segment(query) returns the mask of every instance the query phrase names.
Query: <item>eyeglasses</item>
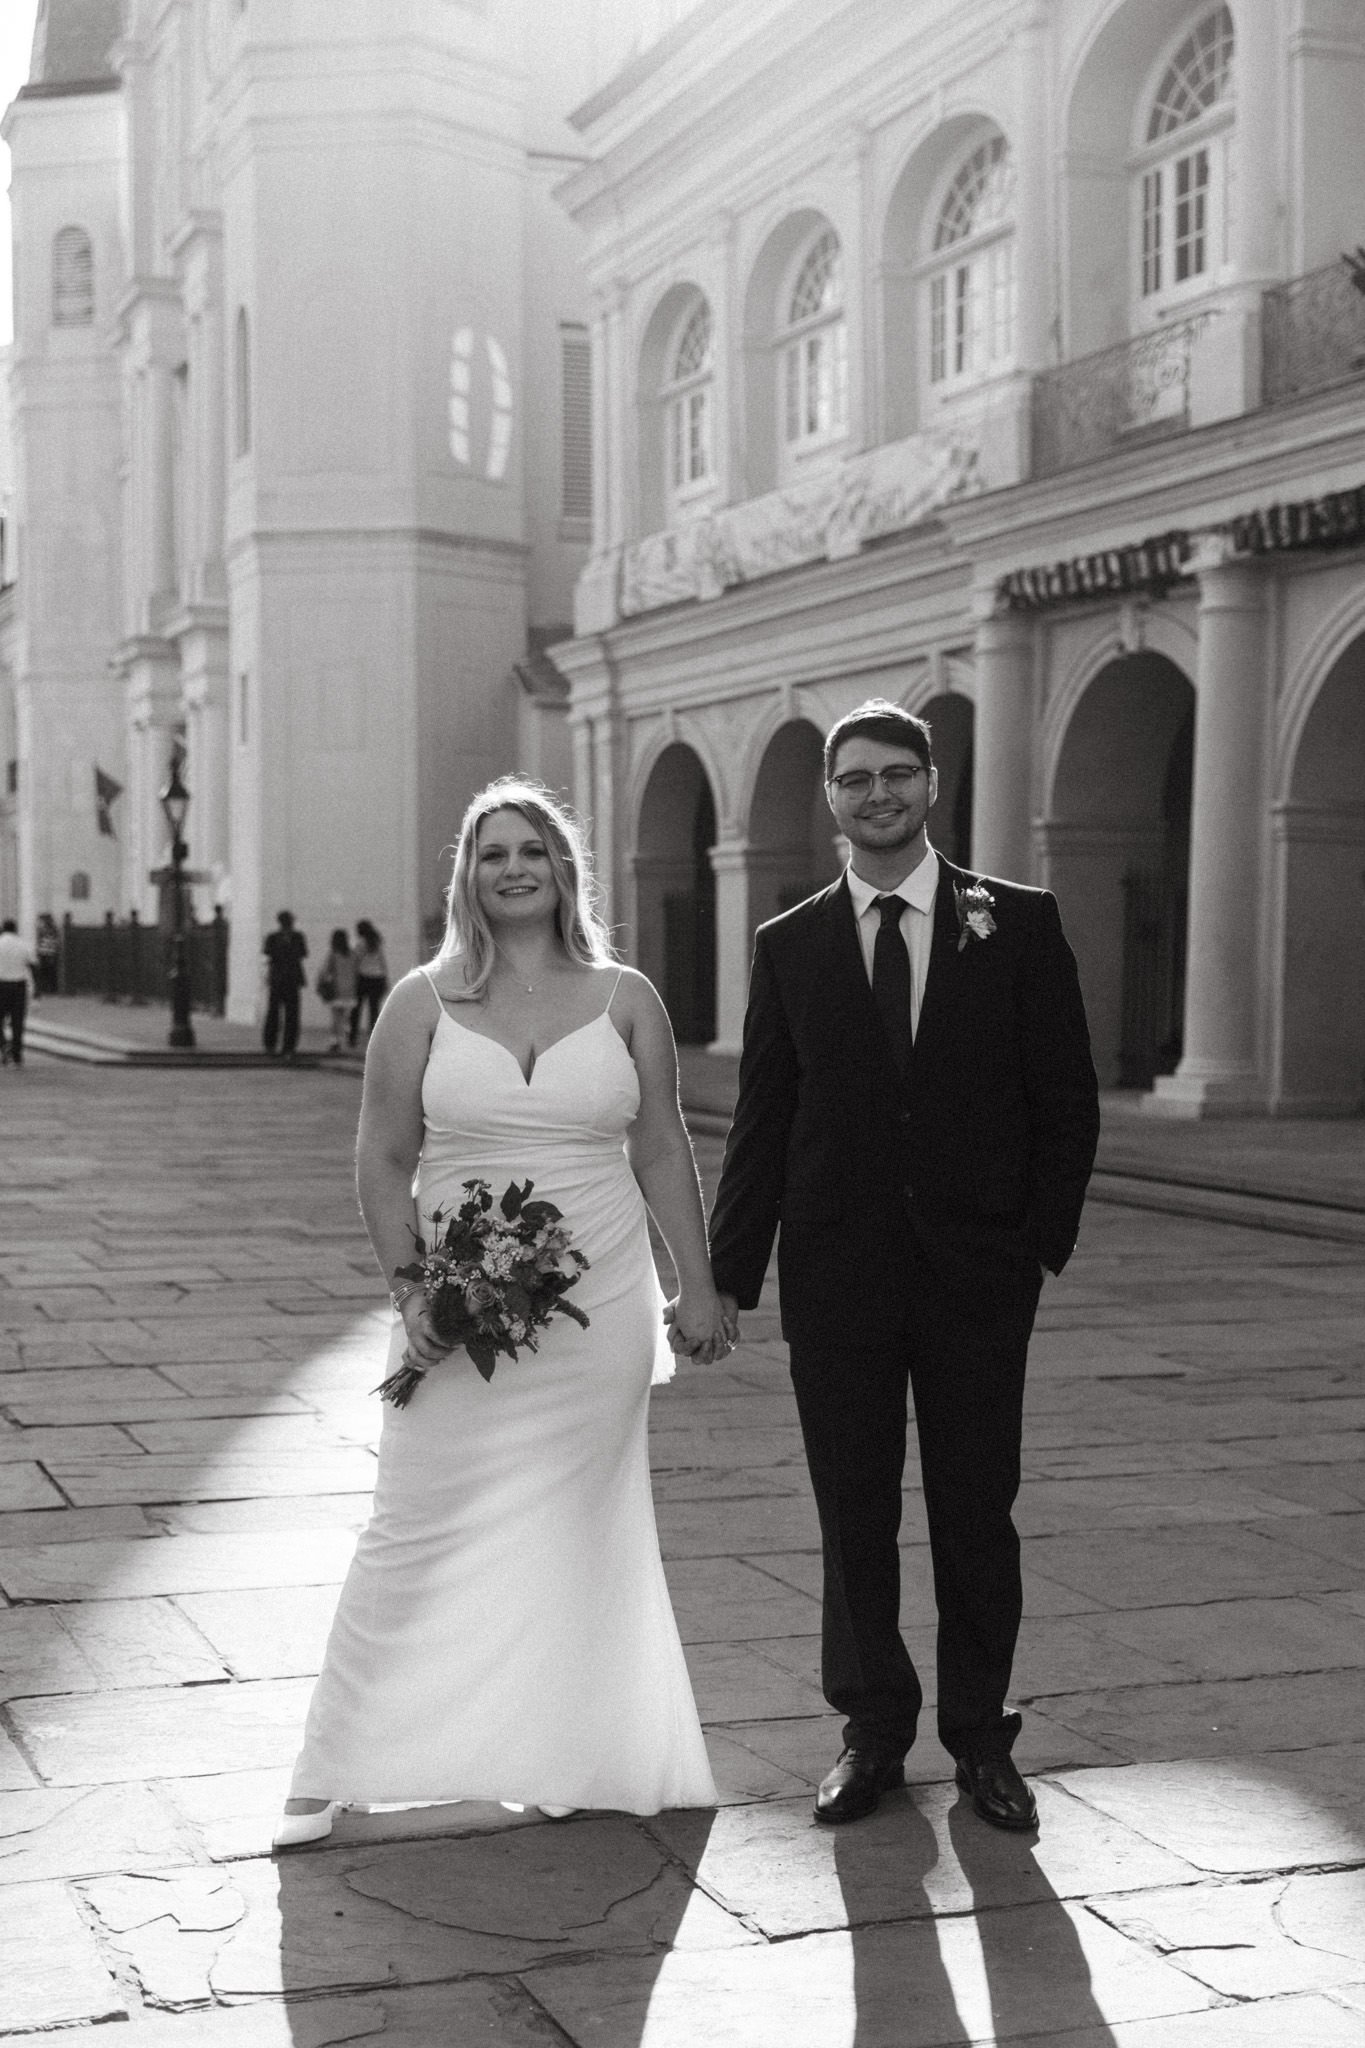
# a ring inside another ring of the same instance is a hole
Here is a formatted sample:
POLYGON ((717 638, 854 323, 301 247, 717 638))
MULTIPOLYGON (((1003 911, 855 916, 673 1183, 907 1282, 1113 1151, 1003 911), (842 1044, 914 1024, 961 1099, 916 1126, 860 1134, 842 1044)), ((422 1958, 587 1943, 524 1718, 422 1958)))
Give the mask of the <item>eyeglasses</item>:
POLYGON ((907 794, 918 776, 928 772, 923 766, 896 765, 882 771, 852 770, 830 777, 830 784, 848 798, 858 801, 870 794, 875 784, 880 782, 888 794, 897 797, 907 794))

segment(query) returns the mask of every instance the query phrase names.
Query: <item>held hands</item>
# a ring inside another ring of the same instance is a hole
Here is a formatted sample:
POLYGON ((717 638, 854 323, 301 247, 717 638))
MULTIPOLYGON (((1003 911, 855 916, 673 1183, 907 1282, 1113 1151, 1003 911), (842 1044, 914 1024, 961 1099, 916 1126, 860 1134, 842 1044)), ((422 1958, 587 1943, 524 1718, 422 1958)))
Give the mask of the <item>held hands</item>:
POLYGON ((406 1332, 406 1350, 413 1363, 425 1368, 434 1365, 447 1355, 451 1347, 441 1342, 434 1329, 421 1288, 416 1286, 402 1302, 400 1313, 406 1332))
POLYGON ((663 1313, 670 1346, 675 1354, 687 1356, 702 1364, 709 1364, 729 1354, 738 1339, 738 1307, 734 1298, 709 1289, 702 1291, 683 1288, 674 1300, 667 1303, 663 1313))

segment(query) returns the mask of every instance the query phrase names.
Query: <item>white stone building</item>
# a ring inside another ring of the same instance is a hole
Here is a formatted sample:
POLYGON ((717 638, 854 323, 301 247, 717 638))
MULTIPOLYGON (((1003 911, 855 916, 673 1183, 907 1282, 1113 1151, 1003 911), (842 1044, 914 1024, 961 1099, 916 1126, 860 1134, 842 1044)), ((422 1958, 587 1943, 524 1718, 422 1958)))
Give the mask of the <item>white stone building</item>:
POLYGON ((11 376, 16 474, 12 589, 0 603, 0 692, 12 789, 0 797, 4 904, 30 931, 37 913, 153 915, 167 835, 157 802, 173 745, 185 744, 197 911, 224 902, 234 931, 229 1012, 249 1018, 258 1002, 260 935, 286 903, 314 938, 366 914, 384 931, 395 971, 414 959, 438 910, 447 846, 469 793, 492 773, 518 765, 567 781, 566 687, 542 649, 567 631, 590 524, 586 305, 576 230, 551 194, 583 150, 563 116, 646 32, 660 34, 686 7, 663 0, 639 20, 622 0, 210 0, 42 0, 29 82, 5 116, 12 154, 17 316, 11 376))
POLYGON ((839 871, 820 788, 819 733, 835 715, 875 690, 928 714, 942 765, 937 842, 985 870, 1055 887, 1081 964, 1103 1082, 1150 1086, 1152 1106, 1177 1112, 1358 1110, 1365 1081, 1365 299, 1339 255, 1365 241, 1365 7, 1349 0, 709 0, 584 103, 573 118, 589 157, 560 194, 587 237, 595 404, 593 550, 578 587, 575 638, 555 659, 571 678, 576 796, 593 821, 618 920, 669 996, 684 1037, 736 1047, 754 925, 839 871))

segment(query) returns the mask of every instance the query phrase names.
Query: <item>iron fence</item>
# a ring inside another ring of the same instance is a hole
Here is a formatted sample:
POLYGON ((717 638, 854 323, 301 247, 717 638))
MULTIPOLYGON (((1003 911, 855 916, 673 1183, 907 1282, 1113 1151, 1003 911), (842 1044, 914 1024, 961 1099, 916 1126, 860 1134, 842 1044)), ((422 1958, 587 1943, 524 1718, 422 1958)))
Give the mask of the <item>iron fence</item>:
POLYGON ((1190 423, 1189 392, 1193 344, 1210 316, 1204 315, 1147 333, 1037 374, 1032 391, 1032 474, 1046 477, 1097 459, 1117 449, 1187 429, 1190 423))
POLYGON ((1345 261, 1340 260, 1266 290, 1262 299, 1263 398, 1267 405, 1320 390, 1365 374, 1365 296, 1345 261))
MULTIPOLYGON (((168 1000, 171 942, 169 930, 160 925, 143 923, 135 914, 121 921, 108 912, 102 925, 78 926, 68 912, 63 921, 57 965, 57 989, 62 994, 95 995, 110 1003, 143 1004, 168 1000)), ((193 1009, 222 1016, 226 1001, 229 924, 218 909, 209 923, 188 923, 185 936, 193 1009)))

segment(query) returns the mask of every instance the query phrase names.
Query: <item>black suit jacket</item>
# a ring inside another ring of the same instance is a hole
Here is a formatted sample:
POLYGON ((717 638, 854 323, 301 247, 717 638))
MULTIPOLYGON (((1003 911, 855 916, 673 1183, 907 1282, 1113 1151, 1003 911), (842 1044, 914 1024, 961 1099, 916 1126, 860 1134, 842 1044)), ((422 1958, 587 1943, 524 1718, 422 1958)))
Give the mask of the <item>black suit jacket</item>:
POLYGON ((1073 1249, 1099 1130, 1097 1086, 1076 968, 1052 894, 988 878, 996 930, 961 947, 955 889, 979 880, 941 859, 930 961, 908 1077, 902 1081, 870 987, 845 879, 760 928, 756 936, 737 1103, 710 1228, 716 1284, 747 1308, 755 1306, 778 1228, 783 1333, 811 1340, 873 1341, 884 1336, 910 1278, 909 1237, 967 1314, 982 1313, 1036 1284, 1040 1262, 1059 1273, 1073 1249))

